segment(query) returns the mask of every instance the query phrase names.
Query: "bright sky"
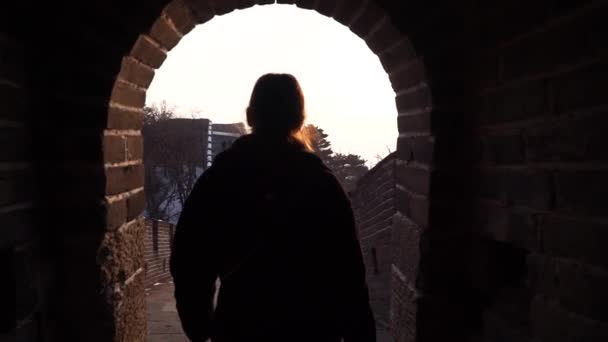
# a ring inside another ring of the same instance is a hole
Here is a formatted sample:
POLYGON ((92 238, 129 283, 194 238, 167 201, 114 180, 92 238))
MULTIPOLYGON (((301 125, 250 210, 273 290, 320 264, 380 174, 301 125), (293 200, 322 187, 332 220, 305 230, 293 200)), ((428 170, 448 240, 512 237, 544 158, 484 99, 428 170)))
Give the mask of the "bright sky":
POLYGON ((147 93, 147 105, 164 100, 177 107, 178 116, 190 117, 192 112, 218 123, 245 122, 245 110, 254 84, 258 77, 269 72, 284 72, 293 74, 300 82, 306 99, 307 121, 320 127, 328 134, 335 152, 358 154, 372 164, 378 162, 376 155, 385 156, 395 150, 397 135, 397 112, 390 82, 377 57, 360 38, 343 25, 314 11, 300 9, 292 5, 257 6, 217 17, 206 23, 198 26, 183 38, 177 46, 169 52, 167 59, 157 73, 147 93))

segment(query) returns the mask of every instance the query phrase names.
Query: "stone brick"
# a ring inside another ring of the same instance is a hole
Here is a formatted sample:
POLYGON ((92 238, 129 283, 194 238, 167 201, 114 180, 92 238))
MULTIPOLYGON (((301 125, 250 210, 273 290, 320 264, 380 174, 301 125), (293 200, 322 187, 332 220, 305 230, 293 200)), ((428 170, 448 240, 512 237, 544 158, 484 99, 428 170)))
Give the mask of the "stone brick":
POLYGON ((406 283, 403 279, 395 275, 393 270, 393 275, 391 279, 391 303, 390 316, 391 334, 394 341, 403 342, 407 342, 416 341, 417 331, 417 307, 415 299, 416 295, 411 289, 411 285, 406 283))
POLYGON ((236 9, 237 5, 237 1, 235 0, 208 0, 216 15, 221 15, 226 14, 236 9))
POLYGON ((126 136, 106 135, 104 138, 103 148, 104 152, 104 161, 107 163, 117 163, 132 160, 143 159, 143 140, 141 136, 126 136))
POLYGON ((480 207, 476 215, 478 220, 478 226, 483 236, 498 242, 508 243, 524 249, 534 251, 539 249, 540 245, 538 228, 536 223, 537 219, 533 214, 527 212, 515 211, 510 211, 504 207, 493 205, 485 205, 480 207))
POLYGON ((528 3, 521 0, 514 0, 491 4, 484 4, 479 7, 477 15, 479 22, 478 31, 481 47, 494 47, 519 35, 532 30, 543 23, 551 13, 549 9, 554 5, 555 1, 539 0, 533 3, 528 3), (512 20, 512 18, 518 18, 518 20, 512 20), (525 6, 526 11, 522 11, 525 6))
POLYGON ((608 96, 607 98, 604 91, 608 86, 608 79, 600 75, 608 74, 608 63, 603 62, 588 66, 555 78, 551 81, 553 86, 554 92, 553 96, 555 105, 555 110, 559 113, 565 113, 587 109, 608 104, 608 96))
POLYGON ((17 171, 4 171, 0 172, 0 207, 33 200, 35 196, 34 177, 33 171, 29 170, 19 170, 17 171))
POLYGON ((502 58, 502 64, 504 79, 509 80, 519 78, 530 75, 534 75, 551 72, 586 60, 593 56, 598 56, 603 42, 606 38, 606 22, 605 18, 608 14, 608 7, 603 6, 585 14, 566 21, 547 30, 530 36, 505 49, 502 58))
POLYGON ((484 171, 478 178, 479 192, 482 197, 501 201, 508 205, 517 205, 540 209, 547 209, 553 207, 554 190, 551 172, 546 171, 524 170, 512 171, 488 172, 484 171))
POLYGON ((473 72, 476 87, 482 91, 498 86, 499 72, 499 59, 497 50, 493 49, 478 54, 472 57, 472 60, 473 72))
POLYGON ((63 71, 61 75, 57 75, 57 80, 53 82, 52 94, 55 94, 64 99, 64 101, 74 103, 94 104, 103 105, 107 100, 107 96, 111 93, 114 83, 114 79, 116 75, 116 71, 113 66, 111 75, 104 74, 101 70, 95 70, 94 67, 83 67, 79 69, 74 68, 63 71))
POLYGON ((29 161, 32 157, 32 140, 29 128, 25 127, 0 127, 0 162, 23 161, 29 161))
POLYGON ((139 269, 143 267, 143 262, 144 248, 143 244, 145 229, 143 222, 140 220, 122 228, 116 231, 107 232, 100 246, 98 254, 98 259, 102 266, 102 276, 105 281, 113 283, 115 282, 122 283, 124 282, 139 269))
POLYGON ((540 81, 532 81, 523 85, 501 90, 485 96, 479 101, 480 107, 478 114, 478 124, 485 125, 501 124, 519 120, 529 119, 542 116, 548 114, 548 105, 546 99, 546 87, 544 83, 540 81))
POLYGON ((148 66, 138 61, 132 57, 124 57, 122 61, 121 72, 120 70, 119 78, 131 83, 135 84, 143 88, 148 88, 155 74, 154 70, 148 66))
POLYGON ((144 106, 145 104, 146 93, 144 89, 139 89, 132 85, 125 82, 118 80, 113 88, 111 97, 111 101, 118 104, 129 107, 140 108, 144 106))
MULTIPOLYGON (((43 203, 52 208, 69 208, 73 211, 75 207, 85 211, 85 207, 91 206, 96 208, 100 206, 103 199, 106 182, 103 172, 103 165, 100 161, 99 163, 68 163, 64 165, 51 167, 46 167, 44 177, 39 180, 39 186, 45 186, 41 190, 43 203)), ((73 216, 82 214, 78 212, 73 212, 73 216)), ((102 220, 102 216, 94 216, 102 220)))
POLYGON ((144 186, 144 169, 142 164, 138 165, 135 165, 123 167, 114 167, 106 168, 105 172, 106 176, 106 192, 108 195, 112 195, 124 192, 144 186))
POLYGON ((0 40, 0 80, 7 80, 19 84, 23 84, 25 80, 24 51, 23 47, 17 41, 1 35, 0 40))
POLYGON ((145 191, 140 191, 128 197, 126 201, 127 209, 127 220, 132 220, 138 217, 142 213, 144 209, 146 204, 145 199, 145 191))
POLYGON ((600 217, 608 217, 608 203, 605 199, 605 194, 608 193, 608 172, 604 170, 572 171, 561 170, 556 175, 557 192, 556 205, 561 212, 576 213, 600 217))
POLYGON ((413 61, 409 64, 403 69, 389 74, 389 78, 394 91, 398 93, 402 92, 422 83, 427 82, 427 78, 424 63, 420 59, 413 61))
POLYGON ((106 221, 106 226, 108 230, 112 231, 117 229, 121 227, 127 220, 127 199, 122 199, 109 203, 105 203, 105 207, 106 215, 105 213, 106 221))
POLYGON ((410 206, 411 199, 411 195, 407 192, 403 190, 399 189, 398 188, 395 192, 395 206, 396 210, 405 216, 409 218, 411 217, 410 206))
POLYGON ((143 272, 133 276, 133 280, 126 284, 122 284, 120 293, 116 298, 114 318, 117 323, 116 330, 116 340, 121 341, 145 341, 146 337, 146 305, 145 278, 143 272))
POLYGON ((541 243, 539 236, 538 218, 537 215, 526 212, 522 212, 514 211, 509 214, 508 229, 506 236, 504 236, 504 241, 511 243, 520 248, 523 248, 529 251, 534 251, 539 250, 541 243))
POLYGON ((175 31, 169 23, 168 19, 162 16, 158 18, 150 30, 149 36, 160 43, 166 50, 170 50, 177 45, 177 44, 181 39, 182 35, 175 31))
POLYGON ((377 5, 371 1, 367 1, 364 6, 363 11, 360 16, 353 21, 350 26, 351 31, 358 35, 360 37, 364 39, 371 33, 373 29, 377 27, 385 18, 385 12, 377 5))
POLYGON ((466 334, 468 316, 464 306, 456 300, 443 297, 423 295, 416 299, 417 308, 416 325, 417 335, 415 341, 426 342, 448 340, 452 339, 457 340, 462 340, 466 334), (441 330, 436 327, 441 325, 441 330))
POLYGON ((378 56, 382 65, 384 69, 389 75, 394 72, 402 66, 412 61, 416 57, 416 53, 414 48, 409 40, 403 39, 400 43, 383 52, 382 54, 378 56))
POLYGON ((387 16, 383 21, 376 31, 372 33, 365 38, 366 43, 371 50, 377 55, 382 55, 386 50, 395 45, 401 40, 405 39, 405 35, 400 32, 393 24, 391 20, 387 16))
POLYGON ((589 115, 585 115, 574 117, 566 117, 559 119, 555 119, 549 122, 543 123, 542 126, 527 129, 525 134, 526 146, 526 154, 527 160, 534 161, 603 161, 608 160, 608 150, 604 147, 605 133, 608 129, 608 117, 606 112, 599 112, 589 115), (585 132, 583 135, 579 132, 585 132))
POLYGON ((0 226, 5 227, 6 228, 0 231, 0 249, 8 248, 12 249, 15 244, 20 244, 33 239, 36 235, 36 228, 34 220, 36 216, 36 210, 32 208, 26 208, 18 210, 13 210, 6 212, 0 213, 0 226))
POLYGON ((416 161, 425 164, 431 164, 433 161, 434 144, 433 137, 429 136, 420 136, 418 137, 399 137, 397 144, 397 155, 399 159, 407 161, 416 161))
POLYGON ((110 129, 133 129, 138 130, 143 127, 143 110, 139 108, 127 109, 120 108, 116 107, 109 107, 108 111, 107 128, 110 129))
POLYGON ((135 135, 131 136, 127 136, 126 141, 127 142, 126 157, 127 160, 137 160, 143 158, 143 137, 140 135, 135 135))
MULTIPOLYGON (((405 214, 422 229, 428 228, 429 223, 429 204, 427 199, 402 194, 397 196, 396 207, 404 214, 405 214), (406 201, 401 200, 405 197, 408 200, 406 201), (403 207, 403 205, 407 205, 409 207, 403 207)), ((404 192, 398 190, 397 193, 404 192)))
POLYGON ((540 222, 540 226, 542 230, 543 244, 543 249, 550 254, 562 257, 571 258, 582 261, 586 263, 599 265, 608 269, 608 251, 605 247, 608 243, 608 224, 590 222, 568 218, 561 218, 557 216, 546 216, 540 222))
POLYGON ((506 182, 507 195, 509 200, 518 205, 523 205, 540 209, 547 209, 552 208, 554 192, 551 173, 540 171, 532 171, 530 172, 517 172, 509 173, 506 182))
POLYGON ((237 0, 237 9, 244 9, 249 8, 255 5, 255 1, 253 0, 237 0))
POLYGON ((92 163, 101 163, 103 156, 102 135, 100 131, 88 130, 71 130, 59 135, 48 136, 38 135, 38 139, 44 139, 45 143, 42 150, 48 153, 40 158, 46 162, 56 161, 71 162, 81 163, 85 162, 92 163))
POLYGON ((335 12, 338 7, 344 0, 323 0, 319 1, 318 6, 316 9, 319 13, 328 17, 333 17, 335 12))
POLYGON ((104 136, 103 140, 104 162, 107 163, 114 163, 123 162, 127 160, 126 156, 127 142, 125 136, 104 136))
POLYGON ((337 8, 334 14, 333 18, 340 23, 348 27, 349 27, 352 21, 359 10, 364 4, 364 0, 350 0, 348 1, 343 1, 340 7, 337 8))
POLYGON ((186 4, 184 0, 173 0, 166 6, 163 12, 171 21, 173 24, 182 35, 184 35, 191 31, 196 25, 196 21, 190 8, 186 4))
POLYGON ((35 285, 37 281, 36 269, 33 251, 22 251, 15 253, 13 258, 15 274, 15 310, 15 318, 17 322, 21 321, 30 315, 34 313, 40 303, 40 298, 35 285))
POLYGON ((563 307, 571 311, 592 319, 604 322, 608 324, 608 296, 605 295, 608 287, 608 274, 605 270, 597 271, 580 264, 563 262, 559 264, 559 285, 558 290, 560 301, 563 307))
POLYGON ((396 97, 396 101, 397 109, 399 113, 406 113, 411 112, 415 110, 418 111, 422 109, 426 109, 431 107, 432 103, 430 90, 426 87, 422 87, 413 91, 401 94, 396 97))
POLYGON ((28 120, 28 115, 26 105, 27 98, 24 89, 5 84, 0 84, 0 103, 2 103, 2 111, 0 111, 0 119, 19 122, 23 122, 28 120))
POLYGON ((397 183, 403 186, 409 190, 415 193, 423 195, 429 195, 430 190, 431 178, 431 173, 427 170, 401 164, 396 166, 396 175, 397 183))
MULTIPOLYGON (((197 24, 205 23, 211 19, 217 14, 219 14, 215 12, 214 6, 221 6, 221 4, 215 5, 211 2, 206 0, 202 1, 193 1, 189 1, 189 5, 195 18, 197 24)), ((223 9, 219 8, 220 12, 223 9)), ((223 0, 219 0, 218 3, 222 1, 223 0)))
POLYGON ((533 333, 544 341, 565 342, 596 342, 608 340, 608 325, 569 312, 555 303, 551 303, 544 300, 540 297, 536 297, 532 304, 531 317, 531 322, 533 333))
POLYGON ((162 51, 160 47, 154 44, 150 38, 144 35, 140 35, 137 40, 132 49, 130 55, 145 64, 155 69, 160 67, 166 58, 166 53, 162 51))
POLYGON ((303 9, 307 9, 309 10, 314 9, 314 6, 317 1, 315 0, 295 0, 293 3, 298 7, 303 9))
POLYGON ((548 298, 553 298, 557 297, 559 282, 559 277, 557 276, 558 268, 556 259, 537 253, 530 253, 527 257, 528 273, 528 277, 527 277, 530 288, 536 293, 548 298))
MULTIPOLYGON (((498 340, 505 338, 510 341, 525 341, 529 335, 527 330, 524 325, 517 324, 520 322, 514 322, 503 316, 490 310, 484 310, 483 315, 484 336, 487 338, 486 342, 498 340)), ((526 311, 522 317, 526 317, 527 313, 526 311)))
POLYGON ((392 264, 396 265, 410 282, 415 283, 418 276, 420 257, 420 240, 421 230, 407 218, 399 214, 394 217, 394 223, 391 236, 391 256, 392 264))
POLYGON ((515 132, 507 135, 488 135, 483 137, 482 144, 483 148, 482 153, 482 161, 485 162, 495 164, 516 164, 524 162, 524 139, 519 132, 515 132))

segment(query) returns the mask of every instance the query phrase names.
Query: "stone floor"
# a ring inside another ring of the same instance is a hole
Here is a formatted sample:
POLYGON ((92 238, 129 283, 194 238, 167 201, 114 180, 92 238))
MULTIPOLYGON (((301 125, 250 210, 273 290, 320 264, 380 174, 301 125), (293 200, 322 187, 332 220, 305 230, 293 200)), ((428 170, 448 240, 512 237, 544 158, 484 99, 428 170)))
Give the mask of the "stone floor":
POLYGON ((182 330, 180 322, 177 313, 173 296, 173 287, 171 283, 162 283, 147 290, 147 316, 148 342, 190 342, 185 336, 182 330))
MULTIPOLYGON (((171 282, 161 283, 147 290, 147 312, 148 342, 189 342, 182 330, 177 313, 173 296, 173 286, 171 282)), ((377 342, 391 342, 388 332, 379 329, 377 342)))

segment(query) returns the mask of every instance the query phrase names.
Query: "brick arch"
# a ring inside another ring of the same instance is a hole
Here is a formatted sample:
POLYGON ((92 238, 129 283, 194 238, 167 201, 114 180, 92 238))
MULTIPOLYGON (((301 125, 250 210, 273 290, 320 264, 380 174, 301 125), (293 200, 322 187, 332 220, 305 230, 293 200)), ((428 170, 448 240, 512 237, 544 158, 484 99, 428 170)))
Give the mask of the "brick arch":
MULTIPOLYGON (((397 188, 399 229, 404 230, 411 241, 406 245, 398 245, 404 241, 397 241, 397 249, 410 249, 406 257, 400 252, 401 259, 393 267, 394 287, 413 287, 418 276, 420 232, 428 226, 430 177, 427 172, 432 168, 433 138, 430 131, 430 121, 432 98, 423 59, 417 54, 409 39, 395 27, 386 12, 372 1, 334 1, 330 0, 300 1, 280 0, 276 3, 294 4, 303 9, 314 10, 346 26, 355 34, 359 36, 378 57, 396 94, 395 102, 398 110, 397 126, 400 135, 396 153, 398 167, 406 177, 399 177, 397 188), (408 177, 413 173, 417 174, 412 178, 408 177)), ((141 137, 137 131, 141 127, 137 123, 145 98, 145 93, 154 76, 154 70, 160 67, 171 49, 197 25, 205 23, 217 15, 223 15, 235 10, 275 3, 267 0, 250 1, 188 0, 174 0, 164 7, 160 15, 147 31, 139 35, 129 53, 124 57, 110 97, 108 126, 105 131, 105 138, 110 148, 113 141, 129 150, 131 144, 138 150, 141 145, 141 137), (112 127, 113 116, 123 117, 128 114, 134 119, 132 130, 127 127, 112 127)), ((140 167, 141 159, 132 160, 121 151, 119 160, 112 158, 113 154, 106 155, 106 164, 109 168, 128 166, 140 167)), ((140 196, 142 182, 137 182, 138 188, 130 188, 106 198, 125 197, 127 202, 131 196, 140 196)), ((395 300, 392 311, 401 312, 416 306, 412 300, 403 301, 395 300)), ((406 324, 400 313, 394 313, 393 324, 397 326, 406 324)), ((395 328, 394 333, 403 335, 402 329, 395 328)), ((132 177, 142 178, 141 172, 132 177)))
MULTIPOLYGON (((419 0, 367 0, 383 8, 399 31, 407 34, 418 55, 423 57, 427 82, 399 92, 398 193, 394 246, 393 252, 392 325, 395 341, 480 340, 607 341, 608 332, 605 293, 607 280, 606 183, 606 79, 605 20, 608 9, 607 1, 501 0, 491 1, 419 0)), ((8 268, 8 279, 15 278, 17 294, 6 301, 17 299, 15 335, 24 340, 75 341, 137 341, 143 339, 143 269, 140 244, 142 230, 137 220, 143 208, 140 129, 145 89, 154 72, 128 56, 141 33, 149 33, 169 0, 107 0, 87 1, 8 2, 0 14, 0 254, 15 266, 8 268), (115 82, 119 73, 131 82, 115 82)), ((330 12, 347 4, 367 4, 366 0, 311 0, 299 4, 330 12)), ((382 54, 398 63, 408 55, 408 50, 395 48, 382 54)), ((244 0, 217 0, 217 4, 233 3, 228 9, 252 4, 244 0)), ((349 9, 343 16, 365 18, 364 12, 349 9)), ((400 73, 391 71, 393 81, 400 73)))

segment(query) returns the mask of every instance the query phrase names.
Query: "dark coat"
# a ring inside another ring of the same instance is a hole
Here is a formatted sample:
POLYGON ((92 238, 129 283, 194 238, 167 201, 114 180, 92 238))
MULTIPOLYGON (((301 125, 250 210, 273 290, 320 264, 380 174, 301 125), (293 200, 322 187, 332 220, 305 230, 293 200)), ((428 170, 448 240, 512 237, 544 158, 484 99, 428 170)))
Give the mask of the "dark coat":
POLYGON ((199 179, 185 205, 177 225, 170 265, 174 280, 177 308, 185 333, 194 341, 203 341, 210 336, 214 342, 257 341, 287 341, 334 342, 344 338, 345 342, 375 342, 375 325, 369 302, 364 266, 352 211, 349 200, 331 171, 313 154, 306 151, 300 144, 264 138, 252 134, 241 138, 229 149, 216 157, 213 164, 199 179), (217 309, 212 308, 216 277, 221 280, 217 309))

